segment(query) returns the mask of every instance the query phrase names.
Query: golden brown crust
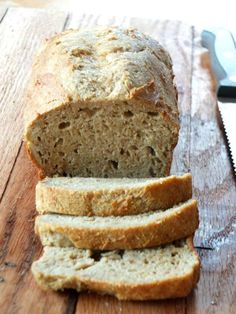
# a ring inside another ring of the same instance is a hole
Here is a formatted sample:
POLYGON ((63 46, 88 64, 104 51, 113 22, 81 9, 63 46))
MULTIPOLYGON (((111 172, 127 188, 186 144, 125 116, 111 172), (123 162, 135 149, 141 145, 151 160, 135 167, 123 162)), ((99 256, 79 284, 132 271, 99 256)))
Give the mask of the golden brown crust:
MULTIPOLYGON (((47 180, 54 180, 52 179, 47 179, 44 181, 39 182, 36 188, 36 208, 39 213, 48 213, 46 212, 83 216, 121 216, 138 214, 154 210, 165 209, 170 208, 175 205, 184 202, 192 197, 192 179, 191 174, 187 173, 182 176, 172 176, 160 179, 141 187, 126 189, 103 190, 97 191, 80 191, 72 190, 61 187, 57 184, 56 187, 47 184, 47 180)), ((76 180, 67 178, 66 180, 76 180)))
POLYGON ((146 103, 144 107, 149 106, 148 110, 152 109, 157 112, 159 106, 165 108, 164 112, 168 113, 178 121, 178 115, 176 93, 173 87, 173 80, 172 63, 169 55, 158 42, 136 30, 102 27, 91 30, 70 30, 57 35, 49 39, 37 57, 33 66, 31 82, 28 91, 29 100, 26 115, 26 124, 34 120, 33 115, 37 119, 38 115, 54 109, 68 102, 81 100, 94 102, 103 101, 105 105, 111 101, 138 100, 146 103), (78 76, 84 78, 85 73, 88 83, 94 76, 98 79, 92 83, 96 85, 87 85, 86 81, 77 86, 78 76), (99 67, 110 67, 103 73, 99 67), (116 35, 117 40, 110 40, 111 35, 116 35), (82 52, 83 45, 89 53, 82 52), (88 63, 86 57, 90 58, 88 63), (115 90, 117 86, 121 88, 115 90))
POLYGON ((80 227, 80 225, 74 227, 70 225, 60 225, 60 223, 50 223, 49 220, 44 221, 40 216, 36 219, 35 231, 41 238, 43 245, 65 246, 72 245, 78 248, 94 249, 99 250, 130 249, 152 247, 171 242, 188 236, 194 233, 199 224, 197 202, 193 200, 177 208, 176 211, 168 213, 161 218, 146 224, 142 224, 142 219, 138 226, 125 226, 117 227, 118 223, 114 222, 114 227, 108 227, 104 224, 102 228, 96 225, 96 221, 93 221, 94 227, 90 222, 90 227, 80 227), (59 236, 61 240, 57 240, 59 236))
POLYGON ((120 285, 113 283, 102 281, 93 280, 89 278, 83 279, 83 283, 80 290, 88 290, 95 291, 99 293, 103 293, 110 294, 116 296, 120 300, 157 300, 184 297, 188 295, 196 285, 199 279, 200 273, 200 265, 196 264, 193 269, 191 273, 186 274, 185 276, 168 279, 159 282, 155 282, 147 284, 127 285, 124 284, 120 285))

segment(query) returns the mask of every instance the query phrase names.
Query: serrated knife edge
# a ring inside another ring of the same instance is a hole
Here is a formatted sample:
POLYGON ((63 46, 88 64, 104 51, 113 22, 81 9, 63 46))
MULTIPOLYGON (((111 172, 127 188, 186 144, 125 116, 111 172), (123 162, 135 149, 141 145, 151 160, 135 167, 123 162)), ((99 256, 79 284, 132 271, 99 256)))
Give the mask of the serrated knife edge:
POLYGON ((222 120, 225 132, 229 147, 229 149, 231 157, 233 163, 233 167, 236 174, 236 103, 222 102, 218 101, 218 104, 219 110, 222 120))

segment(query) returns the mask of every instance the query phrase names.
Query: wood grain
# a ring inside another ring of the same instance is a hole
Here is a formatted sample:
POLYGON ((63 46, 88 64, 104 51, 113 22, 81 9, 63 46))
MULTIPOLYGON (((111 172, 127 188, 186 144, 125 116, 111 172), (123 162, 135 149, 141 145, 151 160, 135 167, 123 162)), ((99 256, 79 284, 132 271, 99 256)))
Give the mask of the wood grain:
POLYGON ((34 234, 35 202, 35 186, 37 182, 37 175, 35 170, 32 166, 23 149, 21 150, 14 168, 6 191, 3 199, 0 205, 0 237, 1 241, 0 260, 1 295, 0 302, 1 313, 32 313, 30 309, 34 308, 34 313, 65 313, 69 303, 69 297, 68 293, 60 294, 49 292, 44 292, 36 286, 36 284, 31 275, 30 268, 33 260, 38 258, 42 250, 41 245, 34 234))
MULTIPOLYGON (((194 67, 193 71, 192 82, 191 143, 191 167, 193 175, 194 193, 199 200, 199 204, 201 209, 201 220, 202 226, 196 236, 196 243, 200 246, 212 247, 214 249, 218 248, 217 241, 211 241, 212 236, 221 232, 224 228, 229 229, 229 224, 232 219, 231 226, 235 221, 236 190, 235 179, 231 165, 224 135, 222 123, 218 112, 215 94, 215 83, 210 70, 209 61, 209 57, 205 49, 200 46, 200 36, 197 32, 195 35, 194 58, 194 67)), ((225 234, 225 238, 229 235, 225 234)), ((219 246, 221 241, 219 238, 219 246)))
POLYGON ((235 282, 236 274, 236 236, 235 232, 236 218, 235 208, 236 204, 236 192, 235 179, 228 154, 221 121, 217 107, 215 95, 215 82, 210 71, 210 66, 209 57, 205 49, 200 46, 200 34, 195 31, 192 85, 191 135, 190 162, 193 179, 194 193, 199 201, 201 224, 195 238, 195 244, 200 247, 209 249, 203 249, 199 251, 202 259, 202 269, 200 282, 198 285, 198 289, 193 296, 188 298, 187 305, 188 313, 196 313, 196 308, 199 313, 235 313, 236 305, 236 286, 235 282))
POLYGON ((4 17, 5 12, 0 10, 0 36, 0 62, 6 66, 0 68, 1 81, 0 92, 0 135, 0 286, 1 290, 0 299, 1 313, 93 313, 132 313, 136 314, 157 313, 234 313, 236 307, 235 282, 236 246, 235 229, 236 219, 235 215, 236 191, 234 179, 214 95, 214 83, 209 68, 209 60, 199 41, 199 35, 194 29, 179 22, 167 21, 154 21, 123 17, 118 18, 87 15, 59 13, 41 10, 23 9, 10 9, 4 17), (85 293, 79 295, 75 292, 56 293, 44 292, 37 287, 30 272, 31 263, 40 256, 42 248, 33 231, 35 212, 35 185, 38 179, 35 170, 27 159, 24 149, 21 145, 22 123, 22 115, 24 104, 24 89, 29 75, 32 57, 43 38, 47 37, 54 32, 73 27, 90 27, 96 25, 119 25, 136 27, 158 39, 171 52, 179 95, 181 127, 180 140, 175 151, 172 172, 183 172, 191 169, 193 174, 194 194, 199 200, 201 223, 200 228, 195 238, 195 243, 200 247, 199 252, 202 258, 202 275, 198 287, 188 298, 158 302, 121 302, 112 297, 85 293))
POLYGON ((1 86, 0 87, 1 96, 0 101, 0 132, 1 136, 0 147, 0 167, 1 171, 0 190, 0 200, 5 190, 9 176, 19 153, 22 137, 23 127, 24 90, 29 76, 33 56, 37 49, 44 39, 57 31, 62 31, 67 16, 66 13, 60 13, 54 14, 47 11, 30 9, 14 9, 10 8, 0 24, 0 64, 5 66, 0 67, 1 86))
POLYGON ((187 298, 187 313, 193 314, 194 313, 207 313, 211 314, 220 313, 235 314, 236 304, 235 300, 236 296, 235 281, 236 247, 227 244, 217 250, 201 250, 200 255, 202 262, 201 278, 196 291, 191 296, 187 298))
POLYGON ((142 301, 138 302, 118 301, 114 297, 110 296, 100 296, 92 293, 90 294, 82 293, 77 304, 75 314, 89 314, 93 313, 100 314, 111 314, 109 313, 120 314, 134 313, 141 314, 176 314, 185 313, 183 309, 185 308, 185 299, 162 301, 142 301))

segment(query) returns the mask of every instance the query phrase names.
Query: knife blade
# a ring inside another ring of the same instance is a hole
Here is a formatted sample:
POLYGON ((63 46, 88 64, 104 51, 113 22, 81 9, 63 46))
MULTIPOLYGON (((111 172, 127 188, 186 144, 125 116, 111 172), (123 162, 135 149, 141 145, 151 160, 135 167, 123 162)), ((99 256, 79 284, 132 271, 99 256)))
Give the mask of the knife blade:
POLYGON ((217 80, 217 90, 218 106, 223 123, 228 143, 235 174, 236 174, 236 48, 234 39, 231 33, 224 29, 216 29, 212 31, 204 30, 201 35, 202 45, 209 50, 212 68, 217 80))

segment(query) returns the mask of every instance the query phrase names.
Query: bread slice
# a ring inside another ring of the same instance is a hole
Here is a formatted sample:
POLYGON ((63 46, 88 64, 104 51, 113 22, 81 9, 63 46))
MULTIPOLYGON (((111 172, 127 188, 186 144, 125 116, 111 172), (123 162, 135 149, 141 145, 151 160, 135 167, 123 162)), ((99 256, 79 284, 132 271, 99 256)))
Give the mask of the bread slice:
POLYGON ((114 295, 119 299, 124 300, 142 300, 184 297, 189 294, 198 281, 199 277, 200 263, 199 258, 192 244, 192 237, 163 246, 149 249, 118 251, 112 251, 104 253, 100 253, 73 248, 45 247, 43 256, 32 265, 32 272, 38 284, 44 289, 62 290, 68 288, 78 289, 78 291, 85 290, 97 291, 98 293, 114 295))
POLYGON ((25 113, 25 141, 30 157, 41 171, 41 176, 67 175, 89 177, 161 177, 169 175, 173 150, 178 140, 179 126, 179 117, 177 105, 177 93, 173 80, 172 62, 168 52, 155 40, 134 29, 122 29, 115 27, 100 27, 92 29, 69 30, 48 39, 35 61, 27 94, 27 101, 25 113))
POLYGON ((192 197, 192 178, 190 172, 181 176, 174 176, 158 179, 151 178, 147 179, 113 178, 83 178, 77 177, 71 178, 63 177, 47 178, 39 182, 36 187, 36 208, 39 213, 48 213, 46 212, 84 216, 118 216, 138 214, 154 210, 165 209, 170 208, 176 204, 186 201, 192 197))
POLYGON ((81 248, 101 250, 124 249, 128 249, 150 247, 174 241, 190 235, 194 233, 198 226, 198 210, 196 200, 189 200, 187 202, 164 211, 151 212, 137 215, 117 217, 87 217, 83 216, 79 217, 53 214, 41 215, 36 218, 35 227, 35 231, 40 236, 43 246, 63 246, 61 247, 73 246, 81 248))

